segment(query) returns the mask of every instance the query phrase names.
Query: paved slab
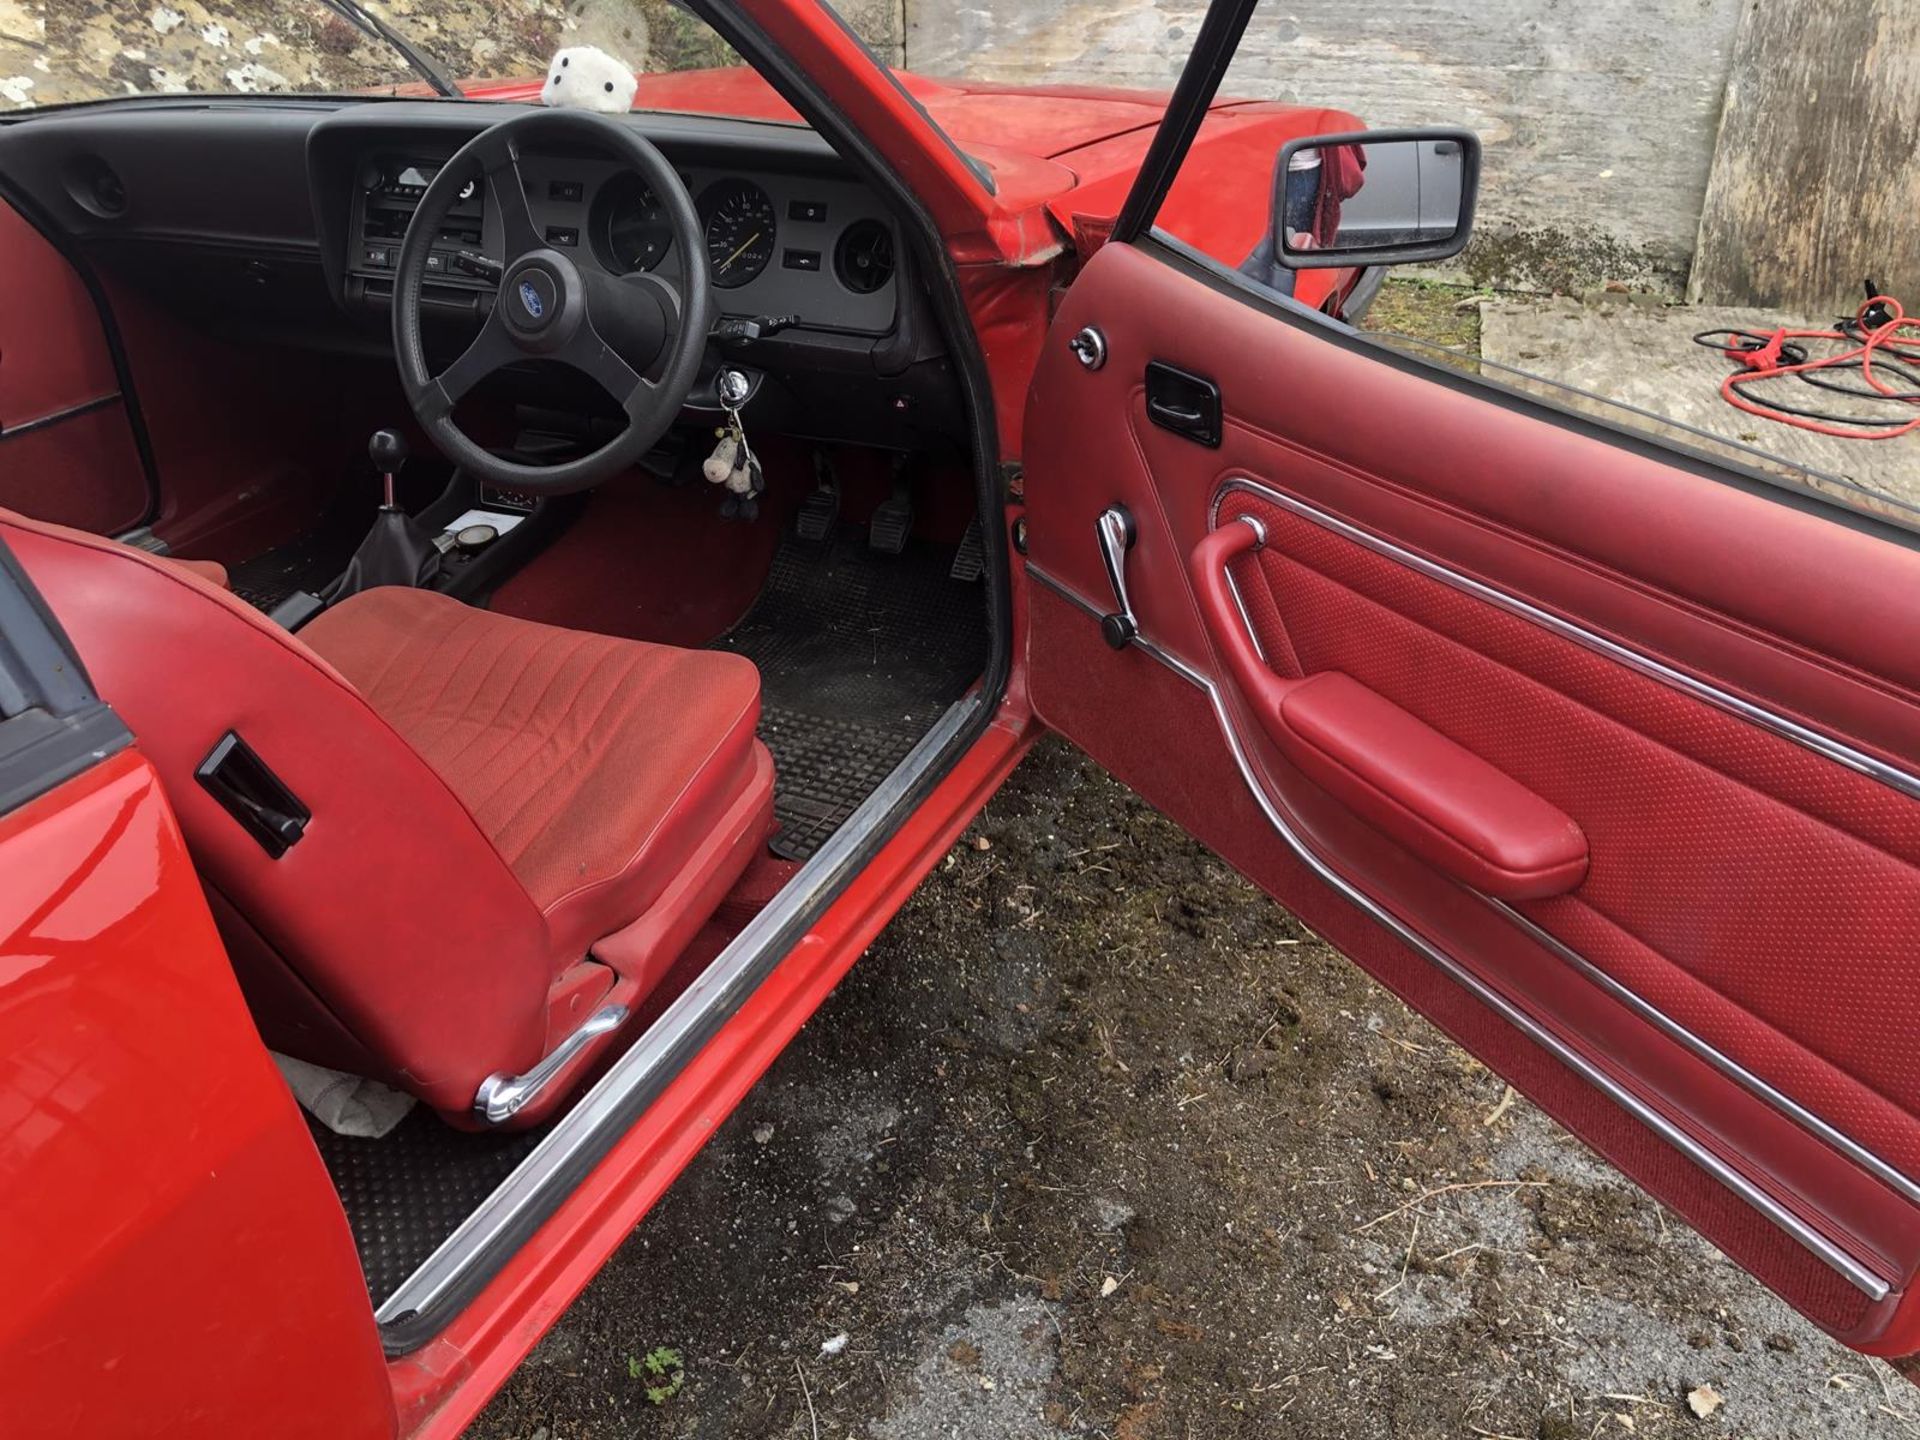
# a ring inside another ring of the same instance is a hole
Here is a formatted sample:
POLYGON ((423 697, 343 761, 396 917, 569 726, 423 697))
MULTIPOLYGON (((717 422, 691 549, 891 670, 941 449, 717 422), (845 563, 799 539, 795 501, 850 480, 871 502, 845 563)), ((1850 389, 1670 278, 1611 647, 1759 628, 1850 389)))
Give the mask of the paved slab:
MULTIPOLYGON (((1831 318, 1794 318, 1755 310, 1643 304, 1645 297, 1598 301, 1558 297, 1544 300, 1505 298, 1482 303, 1481 357, 1559 384, 1529 387, 1576 408, 1639 426, 1791 478, 1807 478, 1818 488, 1880 512, 1920 522, 1920 433, 1876 441, 1838 439, 1752 416, 1727 404, 1719 390, 1731 367, 1721 354, 1691 343, 1694 333, 1714 329, 1822 328, 1831 318), (1563 386, 1576 387, 1750 449, 1727 449, 1620 412, 1605 402, 1570 394, 1563 386), (1875 501, 1854 486, 1886 498, 1875 501)), ((1844 412, 1854 401, 1793 381, 1776 381, 1791 402, 1844 412)), ((1490 372, 1513 384, 1515 377, 1490 372)))

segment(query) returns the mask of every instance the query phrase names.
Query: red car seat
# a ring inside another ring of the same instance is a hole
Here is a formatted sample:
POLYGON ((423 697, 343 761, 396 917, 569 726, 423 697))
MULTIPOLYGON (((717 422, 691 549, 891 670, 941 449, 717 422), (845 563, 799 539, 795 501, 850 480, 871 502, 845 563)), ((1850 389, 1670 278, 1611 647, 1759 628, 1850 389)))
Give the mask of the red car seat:
POLYGON ((339 602, 295 637, 193 570, 111 541, 0 511, 0 531, 166 786, 263 1036, 276 1050, 403 1087, 458 1124, 525 1123, 546 1112, 712 913, 771 829, 773 762, 756 736, 759 673, 743 658, 560 629, 480 611, 431 591, 380 587, 339 602), (517 1080, 564 1056, 532 1091, 517 1080), (475 1112, 485 1086, 495 1113, 475 1112))

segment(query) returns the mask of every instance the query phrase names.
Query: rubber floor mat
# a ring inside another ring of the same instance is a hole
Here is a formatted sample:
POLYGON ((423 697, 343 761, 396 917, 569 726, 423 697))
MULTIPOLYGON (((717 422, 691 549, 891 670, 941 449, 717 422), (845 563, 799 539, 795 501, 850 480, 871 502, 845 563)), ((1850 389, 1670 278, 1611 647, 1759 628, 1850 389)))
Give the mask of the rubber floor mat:
POLYGON ((779 857, 797 861, 811 856, 983 672, 988 647, 981 586, 949 577, 955 547, 913 542, 897 557, 869 550, 864 529, 848 526, 823 545, 790 535, 780 544, 765 589, 741 623, 714 644, 754 660, 762 675, 763 711, 759 733, 776 760, 775 812, 780 828, 769 848, 779 857))
POLYGON ((376 1308, 400 1286, 532 1150, 542 1136, 540 1130, 501 1136, 452 1130, 425 1107, 417 1107, 391 1132, 380 1140, 339 1136, 309 1120, 309 1126, 349 1221, 370 1296, 376 1308))
POLYGON ((261 555, 229 567, 229 583, 235 595, 265 612, 299 589, 318 592, 341 573, 371 525, 373 512, 369 507, 330 513, 312 529, 261 555))

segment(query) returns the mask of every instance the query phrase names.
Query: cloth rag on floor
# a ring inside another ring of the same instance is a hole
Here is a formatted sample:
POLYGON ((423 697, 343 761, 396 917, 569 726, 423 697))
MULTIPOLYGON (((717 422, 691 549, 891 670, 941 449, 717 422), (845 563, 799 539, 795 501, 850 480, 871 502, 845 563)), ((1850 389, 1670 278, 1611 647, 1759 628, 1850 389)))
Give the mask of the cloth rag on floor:
POLYGON ((389 1134, 416 1104, 414 1097, 373 1080, 305 1062, 279 1053, 271 1054, 299 1104, 330 1131, 344 1136, 377 1139, 389 1134))

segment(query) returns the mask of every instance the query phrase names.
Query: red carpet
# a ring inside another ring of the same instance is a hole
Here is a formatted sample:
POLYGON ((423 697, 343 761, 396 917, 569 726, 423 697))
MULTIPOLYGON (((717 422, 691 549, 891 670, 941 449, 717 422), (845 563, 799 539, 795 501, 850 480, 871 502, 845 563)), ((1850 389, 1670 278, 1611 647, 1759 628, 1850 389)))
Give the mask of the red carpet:
POLYGON ((811 469, 796 477, 783 473, 800 462, 762 450, 773 473, 755 522, 725 521, 718 516, 723 493, 700 480, 695 456, 692 482, 671 487, 640 471, 630 471, 593 491, 583 512, 566 533, 494 594, 490 608, 496 612, 568 628, 684 646, 703 646, 732 627, 746 613, 765 581, 783 528, 811 482, 811 469))

